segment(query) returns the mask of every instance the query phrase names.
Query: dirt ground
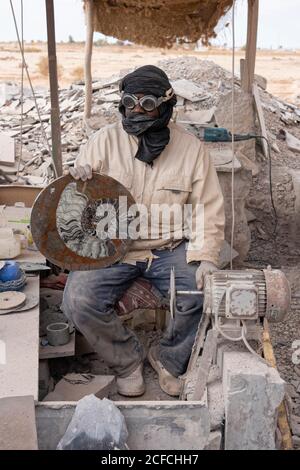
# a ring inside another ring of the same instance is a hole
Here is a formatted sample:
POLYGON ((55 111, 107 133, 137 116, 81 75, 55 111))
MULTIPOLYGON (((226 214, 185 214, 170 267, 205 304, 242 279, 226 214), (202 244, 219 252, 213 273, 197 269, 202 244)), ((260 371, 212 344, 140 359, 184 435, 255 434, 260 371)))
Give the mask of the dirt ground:
MULTIPOLYGON (((231 71, 232 58, 230 50, 214 49, 213 48, 199 51, 190 50, 183 47, 169 50, 158 49, 136 46, 104 45, 106 46, 94 47, 93 54, 93 75, 94 79, 109 77, 120 70, 151 63, 155 64, 162 59, 173 58, 181 56, 194 56, 200 59, 212 60, 219 65, 231 71)), ((266 50, 259 50, 257 54, 256 73, 265 76, 268 81, 268 91, 274 95, 284 100, 295 104, 300 103, 300 51, 266 50)), ((78 43, 64 44, 60 43, 57 47, 57 55, 60 75, 59 82, 61 87, 66 87, 75 81, 83 78, 84 52, 84 43, 78 43)), ((46 43, 25 44, 25 57, 31 77, 35 85, 48 87, 47 62, 47 47, 46 43)), ((9 81, 19 82, 21 74, 21 61, 17 43, 0 43, 0 82, 9 81)), ((244 51, 238 50, 236 54, 236 73, 239 73, 239 60, 244 57, 244 51)))

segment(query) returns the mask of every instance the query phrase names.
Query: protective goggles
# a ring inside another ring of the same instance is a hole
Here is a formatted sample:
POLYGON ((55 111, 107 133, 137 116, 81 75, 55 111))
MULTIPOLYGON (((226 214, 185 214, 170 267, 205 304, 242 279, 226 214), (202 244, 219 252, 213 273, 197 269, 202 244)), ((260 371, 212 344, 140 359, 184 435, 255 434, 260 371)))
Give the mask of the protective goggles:
POLYGON ((171 99, 174 94, 172 87, 166 91, 166 95, 163 97, 158 97, 151 95, 146 95, 138 99, 135 95, 123 92, 121 98, 122 105, 126 108, 132 110, 138 105, 146 111, 150 112, 159 107, 161 103, 165 102, 171 99))

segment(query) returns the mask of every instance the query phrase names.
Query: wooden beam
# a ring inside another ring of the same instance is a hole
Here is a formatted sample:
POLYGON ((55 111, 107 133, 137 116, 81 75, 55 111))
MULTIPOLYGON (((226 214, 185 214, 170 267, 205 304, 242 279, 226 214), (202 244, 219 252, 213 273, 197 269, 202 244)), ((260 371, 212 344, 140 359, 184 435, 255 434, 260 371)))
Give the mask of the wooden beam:
POLYGON ((91 118, 92 98, 92 78, 91 65, 93 45, 94 22, 93 21, 93 0, 85 0, 85 6, 86 28, 85 56, 85 66, 84 70, 85 74, 85 97, 84 118, 91 118))
POLYGON ((251 93, 254 79, 255 63, 256 59, 257 39, 258 22, 259 4, 259 0, 248 0, 248 15, 247 38, 246 51, 245 64, 243 77, 242 84, 242 89, 246 92, 251 93))
POLYGON ((47 32, 48 55, 49 69, 50 90, 51 104, 51 124, 52 146, 52 154, 56 175, 58 177, 62 175, 62 161, 61 138, 60 115, 58 93, 57 65, 56 52, 55 29, 54 9, 53 0, 46 0, 47 32))
MULTIPOLYGON (((278 409, 278 426, 280 430, 282 438, 282 450, 293 450, 293 445, 290 427, 286 410, 285 401, 283 400, 278 409)), ((265 317, 264 321, 263 340, 263 347, 264 357, 269 365, 271 367, 276 368, 276 361, 270 337, 269 325, 267 320, 265 317)))

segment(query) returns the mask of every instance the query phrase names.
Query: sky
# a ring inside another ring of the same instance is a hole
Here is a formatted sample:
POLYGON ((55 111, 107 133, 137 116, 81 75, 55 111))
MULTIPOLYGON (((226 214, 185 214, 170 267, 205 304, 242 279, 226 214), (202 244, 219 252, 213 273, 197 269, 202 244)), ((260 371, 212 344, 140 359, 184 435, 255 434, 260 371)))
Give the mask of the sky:
MULTIPOLYGON (((280 47, 292 49, 300 48, 299 20, 300 16, 300 0, 260 0, 260 9, 258 39, 258 48, 276 48, 280 47)), ((56 42, 68 41, 70 35, 75 41, 84 41, 85 35, 84 19, 81 0, 54 0, 56 27, 56 42)), ((25 41, 36 40, 46 40, 46 29, 45 0, 23 0, 24 10, 24 37, 25 41)), ((0 42, 17 40, 10 6, 10 0, 0 0, 0 42)), ((245 45, 246 41, 247 13, 247 0, 236 0, 235 26, 236 38, 236 46, 241 47, 245 45)), ((231 25, 227 28, 221 28, 215 41, 216 45, 231 44, 231 25)), ((20 17, 20 6, 21 0, 12 0, 18 21, 20 17)), ((102 35, 95 33, 95 40, 99 39, 102 35)))

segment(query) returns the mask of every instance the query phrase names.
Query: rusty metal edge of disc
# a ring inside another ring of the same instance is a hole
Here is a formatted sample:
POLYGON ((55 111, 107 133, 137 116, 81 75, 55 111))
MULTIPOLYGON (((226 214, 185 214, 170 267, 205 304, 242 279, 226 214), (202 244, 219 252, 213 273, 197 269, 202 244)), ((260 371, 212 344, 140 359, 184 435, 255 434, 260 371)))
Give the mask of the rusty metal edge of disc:
MULTIPOLYGON (((96 184, 105 183, 109 183, 110 187, 109 191, 119 190, 118 196, 127 196, 128 200, 128 206, 135 204, 135 200, 129 191, 119 182, 110 176, 97 173, 93 173, 93 179, 85 182, 75 180, 69 175, 63 176, 50 183, 37 197, 32 208, 30 224, 33 239, 38 249, 49 261, 63 269, 71 271, 79 270, 80 271, 97 269, 109 266, 121 260, 128 251, 132 241, 131 239, 122 240, 122 249, 113 256, 95 259, 80 256, 68 248, 60 237, 56 225, 56 209, 63 191, 68 183, 75 182, 79 187, 78 191, 86 182, 86 187, 92 192, 97 191, 96 184), (65 255, 62 257, 57 257, 52 254, 60 251, 65 255), (91 189, 87 187, 92 184, 94 185, 91 189)), ((99 198, 108 196, 99 193, 99 198)))

